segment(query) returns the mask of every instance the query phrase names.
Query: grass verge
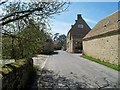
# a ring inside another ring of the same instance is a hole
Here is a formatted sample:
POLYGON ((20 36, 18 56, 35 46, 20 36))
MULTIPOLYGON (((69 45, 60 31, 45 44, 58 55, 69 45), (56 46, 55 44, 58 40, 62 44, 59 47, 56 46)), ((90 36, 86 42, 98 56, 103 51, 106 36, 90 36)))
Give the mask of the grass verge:
POLYGON ((115 70, 119 71, 120 73, 120 64, 118 65, 112 64, 108 62, 102 61, 101 60, 90 57, 91 56, 81 55, 83 56, 79 56, 81 57, 95 62, 106 66, 115 70))

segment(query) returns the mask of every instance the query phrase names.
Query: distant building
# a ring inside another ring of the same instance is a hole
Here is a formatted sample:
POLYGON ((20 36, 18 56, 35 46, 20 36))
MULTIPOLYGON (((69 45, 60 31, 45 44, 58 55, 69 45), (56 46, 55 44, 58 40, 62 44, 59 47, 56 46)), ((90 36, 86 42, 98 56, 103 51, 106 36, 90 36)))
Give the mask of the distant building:
POLYGON ((67 47, 67 52, 71 52, 72 53, 77 52, 81 52, 83 50, 83 46, 82 43, 83 39, 87 33, 91 30, 89 26, 88 25, 81 16, 81 14, 78 14, 77 16, 77 20, 75 20, 75 24, 70 26, 72 27, 71 28, 67 35, 67 41, 66 46, 67 44, 66 49, 67 47))
POLYGON ((106 17, 97 23, 93 29, 89 32, 83 40, 83 46, 84 54, 100 60, 114 64, 118 64, 120 48, 119 46, 120 44, 120 38, 119 40, 120 32, 120 26, 119 28, 120 22, 120 17, 118 16, 120 13, 120 11, 118 11, 106 17))

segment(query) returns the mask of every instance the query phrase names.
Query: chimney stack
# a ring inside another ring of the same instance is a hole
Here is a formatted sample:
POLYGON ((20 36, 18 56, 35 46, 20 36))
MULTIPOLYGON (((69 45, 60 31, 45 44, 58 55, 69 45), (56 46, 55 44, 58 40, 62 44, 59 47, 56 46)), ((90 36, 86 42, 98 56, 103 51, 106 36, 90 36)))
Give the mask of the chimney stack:
POLYGON ((78 21, 80 17, 81 19, 81 14, 77 14, 77 19, 78 21))
POLYGON ((72 29, 74 25, 71 25, 71 27, 72 29))

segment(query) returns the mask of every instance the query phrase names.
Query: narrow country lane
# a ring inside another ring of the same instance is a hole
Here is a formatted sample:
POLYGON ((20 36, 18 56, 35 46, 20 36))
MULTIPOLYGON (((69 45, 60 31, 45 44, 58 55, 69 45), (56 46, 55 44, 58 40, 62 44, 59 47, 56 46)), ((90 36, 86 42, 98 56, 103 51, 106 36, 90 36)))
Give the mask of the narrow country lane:
POLYGON ((80 89, 84 90, 84 88, 97 88, 101 89, 106 88, 114 88, 118 87, 118 72, 105 66, 99 64, 82 58, 81 59, 80 54, 72 54, 59 50, 61 51, 56 51, 56 54, 50 55, 48 59, 47 58, 47 63, 46 63, 44 68, 42 72, 39 72, 39 74, 36 83, 37 81, 36 86, 32 87, 32 90, 38 90, 44 87, 46 89, 44 90, 49 90, 48 88, 52 88, 51 90, 56 90, 56 88, 64 88, 63 90, 69 89, 70 90, 80 90, 80 89))
POLYGON ((108 87, 113 87, 117 85, 118 81, 118 72, 105 66, 99 64, 82 58, 81 59, 80 55, 76 54, 70 54, 64 51, 58 51, 58 54, 57 54, 50 56, 46 64, 45 69, 55 71, 53 72, 59 75, 67 77, 74 80, 75 81, 83 82, 87 83, 88 87, 95 87, 104 86, 108 84, 109 83, 108 87))

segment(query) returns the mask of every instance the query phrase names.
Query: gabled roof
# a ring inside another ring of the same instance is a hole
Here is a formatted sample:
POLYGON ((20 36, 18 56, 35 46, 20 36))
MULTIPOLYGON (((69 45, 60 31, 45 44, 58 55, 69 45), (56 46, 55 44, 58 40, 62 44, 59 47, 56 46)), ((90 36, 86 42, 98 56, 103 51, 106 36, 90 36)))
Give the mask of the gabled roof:
POLYGON ((77 21, 76 19, 74 25, 71 25, 71 29, 68 31, 67 36, 70 32, 72 35, 73 36, 78 37, 74 35, 81 34, 82 34, 82 33, 86 35, 86 32, 87 34, 89 30, 91 30, 87 23, 85 21, 81 16, 81 14, 78 14, 77 17, 77 21), (84 28, 78 28, 78 24, 83 24, 84 26, 84 28))
POLYGON ((67 35, 72 31, 75 25, 80 18, 81 20, 81 14, 77 14, 77 20, 75 20, 75 24, 73 25, 71 25, 71 29, 68 31, 67 35))
POLYGON ((118 24, 120 24, 120 16, 117 15, 120 15, 120 10, 118 11, 117 11, 106 17, 97 23, 94 27, 84 38, 85 39, 96 36, 104 34, 110 32, 114 31, 118 31, 119 28, 120 30, 120 27, 118 27, 118 24))

